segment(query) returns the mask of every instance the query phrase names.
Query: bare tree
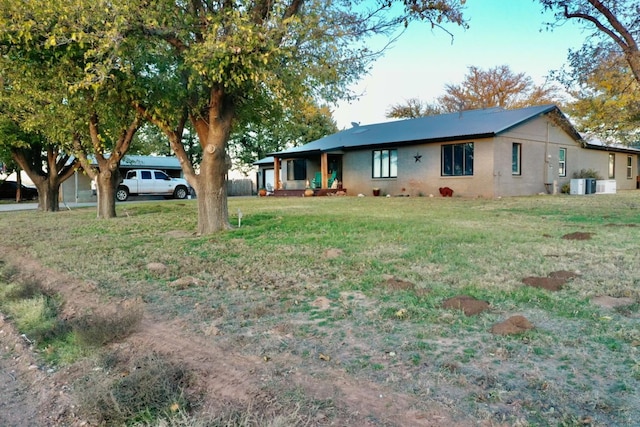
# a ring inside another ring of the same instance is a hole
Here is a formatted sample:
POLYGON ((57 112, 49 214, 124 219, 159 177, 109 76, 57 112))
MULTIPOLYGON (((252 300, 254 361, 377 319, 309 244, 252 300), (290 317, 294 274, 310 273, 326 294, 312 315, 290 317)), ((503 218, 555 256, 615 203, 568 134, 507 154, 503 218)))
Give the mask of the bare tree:
POLYGON ((439 105, 422 101, 418 98, 409 98, 403 103, 399 103, 391 106, 386 113, 386 118, 414 118, 441 114, 443 111, 439 105))
POLYGON ((446 94, 437 100, 444 111, 451 112, 463 110, 495 107, 510 108, 521 108, 527 106, 548 103, 557 103, 561 101, 557 87, 550 85, 538 86, 533 82, 532 78, 524 73, 514 73, 507 64, 485 70, 473 66, 469 67, 469 71, 462 83, 458 85, 448 83, 445 87, 446 94))

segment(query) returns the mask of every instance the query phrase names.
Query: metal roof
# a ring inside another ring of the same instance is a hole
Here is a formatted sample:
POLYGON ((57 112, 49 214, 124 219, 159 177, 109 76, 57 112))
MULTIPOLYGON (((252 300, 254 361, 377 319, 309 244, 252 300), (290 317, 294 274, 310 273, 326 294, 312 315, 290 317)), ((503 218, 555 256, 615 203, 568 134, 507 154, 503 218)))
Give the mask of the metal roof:
POLYGON ((258 160, 252 164, 258 166, 263 165, 272 165, 274 162, 274 158, 273 156, 269 156, 258 160))
MULTIPOLYGON (((173 156, 128 155, 125 155, 121 160, 120 167, 131 168, 146 168, 180 170, 181 168, 180 163, 177 157, 173 156)), ((89 159, 92 165, 98 165, 94 157, 89 155, 89 159)), ((110 157, 107 153, 104 157, 110 157)))
POLYGON ((587 134, 582 137, 585 141, 585 147, 593 149, 607 151, 620 152, 632 154, 640 154, 640 147, 630 146, 618 143, 609 143, 602 140, 596 136, 587 134))
POLYGON ((577 140, 581 140, 580 136, 559 109, 554 105, 543 105, 511 110, 496 108, 469 110, 446 114, 367 125, 361 125, 350 128, 298 147, 295 147, 272 154, 279 157, 301 155, 316 152, 323 152, 354 149, 380 145, 457 140, 495 136, 512 128, 544 114, 553 113, 555 121, 561 121, 564 128, 577 140))

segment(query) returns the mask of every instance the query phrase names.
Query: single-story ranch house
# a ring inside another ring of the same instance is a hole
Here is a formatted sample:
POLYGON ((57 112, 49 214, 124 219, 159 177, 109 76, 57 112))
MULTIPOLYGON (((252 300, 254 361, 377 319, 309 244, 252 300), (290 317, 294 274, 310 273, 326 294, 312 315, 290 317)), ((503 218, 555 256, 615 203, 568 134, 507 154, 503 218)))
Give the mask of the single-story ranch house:
POLYGON ((496 108, 462 111, 454 113, 368 125, 359 125, 301 146, 275 153, 255 163, 259 167, 258 186, 273 187, 276 195, 293 194, 308 187, 316 188, 316 194, 325 194, 329 189, 346 191, 350 195, 364 194, 370 196, 375 188, 383 195, 438 195, 441 187, 450 187, 456 196, 489 198, 559 192, 564 184, 569 184, 573 174, 585 169, 593 169, 616 190, 636 189, 640 149, 620 146, 610 146, 583 138, 556 105, 543 105, 511 110, 496 108))

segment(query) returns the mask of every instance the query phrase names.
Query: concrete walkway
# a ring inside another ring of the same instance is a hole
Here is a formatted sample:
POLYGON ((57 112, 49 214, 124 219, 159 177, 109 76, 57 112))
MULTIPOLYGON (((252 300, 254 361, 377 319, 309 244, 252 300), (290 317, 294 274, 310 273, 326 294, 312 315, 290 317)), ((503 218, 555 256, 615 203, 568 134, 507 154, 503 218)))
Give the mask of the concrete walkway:
MULTIPOLYGON (((36 210, 38 207, 38 203, 26 202, 19 203, 4 203, 0 204, 0 212, 22 211, 29 210, 36 210)), ((60 203, 60 210, 70 209, 82 207, 96 206, 96 202, 92 202, 80 203, 72 202, 74 203, 60 203)))

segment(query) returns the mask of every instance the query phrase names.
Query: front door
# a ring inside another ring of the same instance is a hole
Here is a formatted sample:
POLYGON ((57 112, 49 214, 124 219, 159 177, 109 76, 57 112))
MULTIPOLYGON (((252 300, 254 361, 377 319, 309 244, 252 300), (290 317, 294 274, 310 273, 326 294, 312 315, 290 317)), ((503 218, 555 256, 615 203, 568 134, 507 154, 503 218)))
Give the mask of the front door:
POLYGON ((337 183, 332 186, 334 178, 338 182, 342 182, 342 155, 329 155, 327 161, 328 159, 328 186, 337 188, 337 183))

